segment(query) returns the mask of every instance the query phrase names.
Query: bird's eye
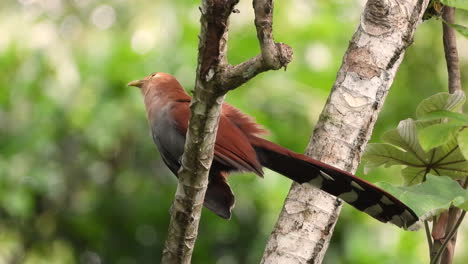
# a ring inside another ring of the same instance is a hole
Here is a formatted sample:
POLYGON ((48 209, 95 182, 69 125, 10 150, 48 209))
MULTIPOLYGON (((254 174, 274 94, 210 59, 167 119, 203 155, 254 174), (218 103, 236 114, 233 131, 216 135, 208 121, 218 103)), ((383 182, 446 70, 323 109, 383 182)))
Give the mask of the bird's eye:
POLYGON ((157 73, 153 73, 153 75, 152 73, 150 77, 153 78, 157 76, 159 74, 157 73))

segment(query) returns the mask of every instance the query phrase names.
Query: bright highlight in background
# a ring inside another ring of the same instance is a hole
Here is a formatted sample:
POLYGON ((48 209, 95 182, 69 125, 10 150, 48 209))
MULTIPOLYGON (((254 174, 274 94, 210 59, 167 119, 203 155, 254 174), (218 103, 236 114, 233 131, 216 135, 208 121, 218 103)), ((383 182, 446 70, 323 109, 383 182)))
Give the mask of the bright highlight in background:
POLYGON ((95 8, 92 13, 91 18, 92 23, 97 27, 101 29, 107 29, 111 27, 114 24, 116 17, 114 8, 108 5, 102 5, 95 8))
POLYGON ((156 40, 155 38, 155 34, 147 30, 145 30, 141 29, 134 32, 132 36, 131 42, 131 46, 134 51, 140 54, 144 54, 150 51, 155 45, 156 40))

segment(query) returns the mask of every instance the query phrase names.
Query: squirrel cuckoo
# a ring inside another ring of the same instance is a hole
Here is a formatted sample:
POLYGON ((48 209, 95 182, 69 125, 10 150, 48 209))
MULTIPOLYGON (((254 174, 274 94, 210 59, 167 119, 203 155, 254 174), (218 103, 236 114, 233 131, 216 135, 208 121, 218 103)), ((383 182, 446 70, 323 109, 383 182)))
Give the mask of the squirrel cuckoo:
MULTIPOLYGON (((229 104, 223 103, 214 151, 214 159, 209 174, 209 181, 203 205, 224 219, 230 219, 235 200, 234 196, 227 182, 228 175, 233 172, 243 171, 252 172, 260 176, 264 175, 261 167, 266 167, 283 175, 299 183, 308 183, 343 200, 359 210, 382 222, 390 222, 400 227, 408 227, 414 224, 418 219, 415 213, 399 200, 378 187, 343 170, 336 168, 304 155, 293 152, 258 136, 266 132, 248 116, 229 104)), ((142 80, 132 81, 127 85, 139 87, 144 98, 149 124, 151 128, 153 140, 157 147, 165 163, 176 176, 181 165, 180 160, 183 153, 190 112, 189 106, 191 98, 176 79, 171 75, 164 73, 153 73, 142 80)))

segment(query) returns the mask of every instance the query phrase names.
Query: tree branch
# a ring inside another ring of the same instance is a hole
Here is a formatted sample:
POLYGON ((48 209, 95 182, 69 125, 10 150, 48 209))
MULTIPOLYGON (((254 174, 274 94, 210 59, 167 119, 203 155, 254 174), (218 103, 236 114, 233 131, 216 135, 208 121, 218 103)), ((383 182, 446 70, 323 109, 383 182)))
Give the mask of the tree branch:
MULTIPOLYGON (((456 233, 458 229, 458 228, 462 222, 467 211, 463 211, 457 219, 457 221, 453 223, 453 226, 448 230, 451 230, 447 233, 447 237, 443 242, 439 250, 438 250, 433 258, 431 258, 431 264, 434 264, 438 262, 439 258, 451 241, 454 236, 456 239, 456 233)), ((444 262, 447 263, 451 263, 451 262, 453 258, 454 248, 454 244, 453 246, 449 257, 449 262, 444 262)))
POLYGON ((288 65, 293 56, 292 48, 283 43, 275 43, 272 32, 273 16, 273 0, 253 0, 253 4, 255 16, 255 24, 257 33, 257 37, 259 41, 261 52, 262 53, 244 62, 234 66, 229 65, 225 70, 222 82, 224 88, 230 90, 234 89, 246 82, 260 73, 269 70, 277 70, 288 65))
POLYGON ((182 165, 178 175, 179 182, 171 210, 171 216, 169 228, 162 259, 162 263, 190 263, 193 250, 197 236, 199 223, 205 194, 208 183, 208 176, 213 157, 214 147, 218 126, 219 117, 225 94, 229 91, 236 88, 263 71, 285 67, 292 60, 292 50, 287 45, 274 43, 271 31, 273 5, 272 1, 258 1, 255 10, 256 20, 263 21, 270 27, 257 27, 257 34, 265 37, 259 40, 262 50, 262 54, 236 66, 227 65, 227 46, 229 17, 239 0, 203 0, 201 7, 201 29, 199 37, 199 50, 198 63, 195 87, 191 105, 191 115, 186 140, 184 153, 181 161, 182 165), (274 51, 268 47, 263 49, 264 43, 273 43, 277 48, 274 54, 268 54, 274 51), (259 12, 263 4, 264 13, 259 12))
POLYGON ((454 29, 447 24, 447 23, 452 24, 454 23, 455 8, 447 6, 444 6, 442 14, 442 18, 446 23, 442 23, 443 27, 443 39, 444 49, 447 67, 448 73, 448 82, 449 92, 453 93, 458 90, 461 90, 461 84, 459 64, 458 54, 456 42, 456 34, 454 29))
MULTIPOLYGON (((441 216, 432 224, 436 227, 440 226, 444 227, 440 234, 433 234, 434 238, 434 242, 431 248, 431 263, 437 263, 448 264, 453 262, 453 256, 456 243, 457 233, 457 223, 462 221, 463 217, 461 217, 462 211, 461 209, 455 207, 451 207, 448 212, 443 212, 441 216)), ((443 27, 443 43, 448 75, 448 89, 451 94, 462 89, 461 82, 458 56, 455 30, 447 24, 454 24, 455 7, 444 6, 442 11, 443 27)), ((462 182, 458 182, 463 186, 462 182)), ((435 227, 434 230, 438 230, 435 227)))
MULTIPOLYGON (((360 23, 351 41, 327 102, 323 110, 310 142, 306 150, 306 154, 332 165, 352 172, 356 170, 362 153, 370 137, 373 127, 406 49, 412 42, 414 32, 428 4, 428 0, 396 1, 369 0, 361 17, 360 23)), ((341 208, 342 201, 307 184, 300 185, 293 183, 275 228, 269 239, 261 263, 321 263, 325 253, 341 208)))

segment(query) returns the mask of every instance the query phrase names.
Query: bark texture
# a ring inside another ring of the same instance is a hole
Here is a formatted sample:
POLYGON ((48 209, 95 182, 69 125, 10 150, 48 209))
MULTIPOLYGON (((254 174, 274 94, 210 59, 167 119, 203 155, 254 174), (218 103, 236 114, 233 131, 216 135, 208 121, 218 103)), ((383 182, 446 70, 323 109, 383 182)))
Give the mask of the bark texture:
MULTIPOLYGON (((407 47, 411 44, 416 26, 420 23, 423 14, 428 4, 428 0, 368 0, 356 31, 344 56, 343 61, 330 95, 320 117, 306 151, 307 155, 348 171, 354 173, 359 163, 361 155, 370 137, 374 125, 407 47)), ((269 239, 261 263, 321 263, 326 251, 342 206, 342 201, 307 184, 300 185, 293 183, 275 228, 269 239)))
POLYGON ((244 83, 263 71, 285 67, 292 59, 292 50, 288 45, 273 42, 272 29, 273 0, 258 0, 254 2, 256 21, 260 21, 257 26, 257 31, 261 48, 261 54, 243 63, 234 66, 227 64, 227 46, 229 17, 239 0, 203 0, 201 7, 201 29, 199 37, 199 51, 197 72, 194 92, 191 104, 191 113, 181 168, 178 174, 179 182, 171 210, 171 216, 168 234, 163 252, 162 263, 190 263, 193 250, 198 233, 198 228, 208 181, 208 174, 213 158, 214 147, 221 108, 226 93, 244 83))
POLYGON ((185 149, 182 159, 182 166, 178 174, 179 181, 171 210, 171 216, 168 234, 163 252, 162 263, 190 263, 193 250, 197 236, 199 223, 208 181, 208 173, 212 162, 219 115, 224 96, 217 88, 213 77, 226 60, 227 31, 228 19, 237 1, 232 1, 227 4, 222 1, 203 1, 200 9, 201 13, 201 31, 199 37, 199 51, 195 90, 191 106, 191 115, 186 140, 185 149))

